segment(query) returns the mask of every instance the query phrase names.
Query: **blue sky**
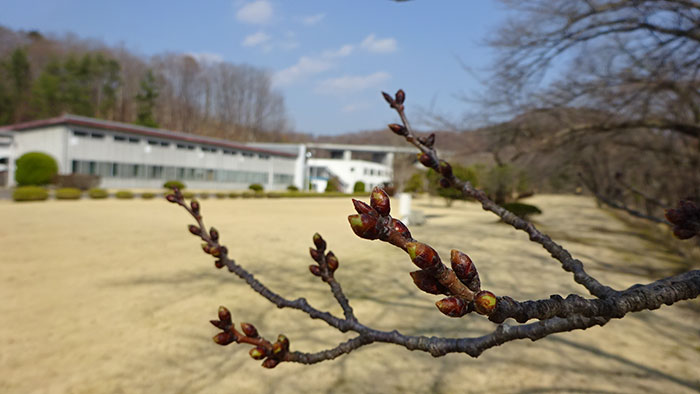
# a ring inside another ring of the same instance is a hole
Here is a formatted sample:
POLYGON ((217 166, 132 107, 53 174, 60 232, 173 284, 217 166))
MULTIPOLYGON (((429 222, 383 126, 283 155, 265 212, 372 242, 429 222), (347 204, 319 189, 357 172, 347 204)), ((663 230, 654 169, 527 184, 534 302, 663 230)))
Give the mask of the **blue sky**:
POLYGON ((122 44, 134 52, 147 56, 170 51, 194 54, 210 60, 249 64, 267 69, 273 76, 275 87, 283 93, 295 131, 317 134, 330 134, 380 128, 396 119, 379 94, 380 90, 393 92, 402 87, 407 93, 408 114, 431 111, 456 118, 471 108, 457 96, 479 90, 478 82, 462 68, 461 63, 484 76, 492 59, 491 51, 482 44, 506 17, 506 11, 495 1, 438 0, 419 0, 397 3, 386 0, 217 0, 198 2, 147 0, 136 1, 36 0, 8 1, 0 0, 0 24, 12 28, 60 34, 71 32, 81 37, 98 39, 110 44, 122 44))

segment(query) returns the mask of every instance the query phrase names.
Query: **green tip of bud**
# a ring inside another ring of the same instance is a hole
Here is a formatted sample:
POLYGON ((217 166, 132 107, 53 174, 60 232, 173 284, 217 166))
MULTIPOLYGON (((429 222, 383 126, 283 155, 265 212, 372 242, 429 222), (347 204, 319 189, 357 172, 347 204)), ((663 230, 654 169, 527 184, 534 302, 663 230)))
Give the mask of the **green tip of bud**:
POLYGON ((406 243, 406 250, 410 257, 412 261, 416 258, 417 252, 418 243, 416 242, 408 242, 410 243, 406 243))
POLYGON ((390 201, 389 197, 385 191, 378 187, 374 187, 371 193, 370 200, 371 207, 380 215, 385 216, 389 215, 390 211, 390 201))
POLYGON ((253 359, 260 360, 266 357, 266 351, 263 347, 257 346, 259 347, 252 348, 249 352, 249 354, 253 359))
POLYGON ((227 324, 228 325, 232 324, 231 316, 230 312, 226 307, 222 306, 220 306, 218 310, 218 312, 219 320, 223 323, 227 324))
POLYGON ((469 312, 468 303, 460 298, 456 297, 448 297, 443 299, 436 302, 437 308, 444 314, 450 317, 459 317, 463 316, 469 312))
POLYGON ((228 345, 234 341, 234 335, 229 332, 222 332, 212 337, 213 341, 219 345, 224 346, 228 345))
POLYGON ((497 299, 495 295, 490 291, 482 290, 476 294, 474 301, 475 310, 480 314, 485 315, 490 315, 497 306, 497 299))
POLYGON ((354 233, 360 237, 366 239, 376 239, 378 235, 378 230, 376 229, 377 219, 376 217, 368 214, 364 214, 360 215, 352 215, 348 216, 348 220, 354 233))

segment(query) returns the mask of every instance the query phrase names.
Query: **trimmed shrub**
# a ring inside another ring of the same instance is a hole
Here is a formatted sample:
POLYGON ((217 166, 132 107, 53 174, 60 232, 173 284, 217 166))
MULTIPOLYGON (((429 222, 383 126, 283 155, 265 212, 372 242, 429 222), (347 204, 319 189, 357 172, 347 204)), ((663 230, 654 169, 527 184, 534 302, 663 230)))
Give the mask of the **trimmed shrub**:
POLYGON ((48 199, 49 195, 48 191, 44 188, 37 186, 21 186, 14 189, 12 197, 14 201, 42 201, 48 199))
POLYGON ((145 192, 141 194, 141 198, 144 199, 153 199, 155 197, 155 193, 149 192, 145 192))
POLYGON ((255 183, 250 185, 249 184, 249 189, 255 192, 261 192, 265 189, 264 188, 261 184, 255 183))
POLYGON ((365 192, 365 183, 361 181, 357 181, 354 185, 353 188, 353 192, 356 193, 361 193, 365 192))
POLYGON ((337 177, 333 177, 328 180, 325 191, 325 193, 341 192, 341 185, 340 181, 337 177))
POLYGON ((417 171, 411 175, 411 176, 406 182, 403 189, 404 193, 422 193, 424 190, 424 183, 425 173, 422 171, 417 171))
POLYGON ((55 159, 51 156, 47 154, 39 152, 28 152, 19 157, 16 162, 15 180, 18 186, 39 185, 44 185, 49 184, 58 171, 58 166, 55 159))
POLYGON ((539 208, 533 205, 517 202, 508 203, 502 204, 503 207, 522 219, 527 219, 530 215, 540 214, 543 212, 539 208))
POLYGON ((132 199, 135 197, 134 196, 133 192, 126 190, 120 190, 115 193, 115 197, 119 199, 132 199))
POLYGON ((177 180, 170 180, 166 182, 165 182, 163 186, 163 187, 167 189, 171 189, 171 190, 176 187, 181 190, 185 189, 186 185, 182 182, 177 180))
POLYGON ((241 193, 235 192, 229 192, 228 195, 229 198, 237 198, 241 197, 241 193))
POLYGON ((223 199, 227 197, 227 193, 223 192, 216 192, 215 194, 216 198, 221 199, 223 199))
POLYGON ((202 192, 198 194, 198 197, 201 199, 208 199, 210 195, 208 192, 202 192))
POLYGON ((242 193, 241 192, 241 197, 244 198, 254 198, 256 193, 251 191, 246 191, 242 193))
POLYGON ((183 197, 186 199, 191 199, 195 197, 195 193, 187 191, 188 192, 182 192, 183 197))
POLYGON ((82 191, 77 188, 61 188, 56 190, 54 194, 56 199, 61 200, 76 200, 82 198, 82 191))
POLYGON ((267 198, 278 198, 285 197, 288 195, 292 193, 288 192, 286 193, 278 192, 269 192, 265 194, 267 198))
POLYGON ((291 192, 294 192, 299 191, 298 187, 294 185, 289 185, 288 187, 287 185, 287 190, 291 192))
POLYGON ((110 196, 106 189, 97 188, 93 188, 88 190, 88 196, 92 199, 104 199, 110 196))

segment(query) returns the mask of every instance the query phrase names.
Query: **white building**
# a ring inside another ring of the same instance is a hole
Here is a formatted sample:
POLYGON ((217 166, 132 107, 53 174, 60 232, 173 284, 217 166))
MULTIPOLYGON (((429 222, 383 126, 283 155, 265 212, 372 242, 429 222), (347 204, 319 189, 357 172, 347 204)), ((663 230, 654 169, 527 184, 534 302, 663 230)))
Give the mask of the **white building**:
MULTIPOLYGON (((298 155, 289 153, 237 144, 224 140, 127 124, 71 115, 64 115, 54 118, 23 123, 0 128, 1 134, 11 136, 11 144, 0 144, 0 163, 7 163, 7 186, 14 185, 14 161, 24 153, 35 151, 47 153, 56 159, 60 174, 79 173, 101 176, 101 188, 160 188, 166 180, 183 180, 190 189, 247 189, 252 182, 262 184, 266 190, 282 190, 295 183, 295 163, 298 155)), ((303 186, 302 179, 296 179, 298 188, 303 186)))

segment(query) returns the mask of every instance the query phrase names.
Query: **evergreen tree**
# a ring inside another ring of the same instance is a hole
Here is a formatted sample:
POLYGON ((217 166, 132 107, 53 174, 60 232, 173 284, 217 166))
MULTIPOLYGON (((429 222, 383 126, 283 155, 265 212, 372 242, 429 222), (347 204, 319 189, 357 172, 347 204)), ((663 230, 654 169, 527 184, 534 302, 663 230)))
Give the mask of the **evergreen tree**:
POLYGON ((63 70, 61 64, 55 59, 48 63, 37 79, 32 90, 32 105, 35 117, 40 118, 52 117, 60 115, 64 109, 62 84, 63 86, 63 70))
POLYGON ((156 79, 152 71, 149 69, 140 82, 140 90, 135 98, 137 102, 137 119, 135 123, 141 125, 149 127, 159 127, 154 117, 154 111, 159 93, 156 79))
POLYGON ((0 120, 11 122, 19 122, 26 119, 28 114, 29 102, 28 104, 31 81, 30 65, 26 51, 22 48, 17 48, 11 54, 9 59, 2 63, 4 83, 0 82, 2 86, 0 89, 0 103, 4 104, 0 110, 0 120))

